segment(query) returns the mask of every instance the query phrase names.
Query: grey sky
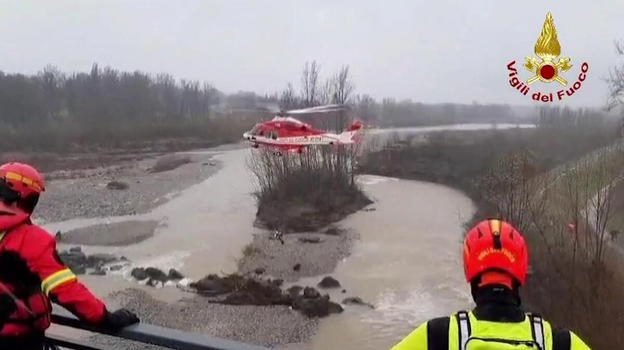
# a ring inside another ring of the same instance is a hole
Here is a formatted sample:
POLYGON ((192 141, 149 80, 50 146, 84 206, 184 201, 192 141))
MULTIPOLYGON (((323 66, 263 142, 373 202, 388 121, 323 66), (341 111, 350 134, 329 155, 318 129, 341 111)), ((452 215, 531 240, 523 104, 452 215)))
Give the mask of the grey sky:
MULTIPOLYGON (((570 56, 574 67, 564 76, 573 84, 583 61, 590 63, 589 77, 579 92, 567 99, 569 104, 599 106, 605 102, 607 90, 603 79, 616 61, 612 40, 624 38, 624 1, 614 0, 573 1, 567 0, 532 1, 473 0, 443 1, 370 1, 366 0, 328 1, 249 0, 159 1, 155 0, 53 1, 0 0, 0 71, 34 73, 47 64, 53 64, 65 71, 88 70, 94 62, 125 70, 141 70, 153 73, 168 72, 179 78, 206 80, 225 92, 244 90, 268 93, 282 89, 289 80, 298 85, 301 67, 306 60, 317 59, 325 76, 343 64, 350 64, 358 93, 368 93, 378 98, 387 96, 425 102, 495 102, 517 104, 532 104, 530 98, 519 94, 508 85, 506 64, 515 58, 524 81, 531 75, 520 66, 526 56, 531 55, 547 12, 552 11, 562 47, 562 56, 570 56)), ((541 91, 555 91, 554 84, 538 86, 541 91)))

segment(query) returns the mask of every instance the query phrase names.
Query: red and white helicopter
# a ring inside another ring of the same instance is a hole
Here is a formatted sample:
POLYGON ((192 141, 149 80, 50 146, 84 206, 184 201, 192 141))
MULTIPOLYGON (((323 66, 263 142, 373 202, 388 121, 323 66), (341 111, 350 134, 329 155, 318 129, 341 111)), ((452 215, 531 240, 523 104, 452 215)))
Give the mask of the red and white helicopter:
POLYGON ((363 128, 363 124, 359 121, 354 122, 347 130, 339 134, 336 134, 322 130, 316 129, 310 125, 292 117, 290 115, 305 114, 311 114, 337 112, 345 110, 345 106, 341 105, 328 105, 284 112, 269 121, 257 124, 249 131, 243 134, 243 138, 252 143, 252 147, 256 148, 263 146, 274 147, 284 151, 289 151, 301 153, 306 147, 314 145, 339 145, 352 144, 358 142, 357 134, 363 128))

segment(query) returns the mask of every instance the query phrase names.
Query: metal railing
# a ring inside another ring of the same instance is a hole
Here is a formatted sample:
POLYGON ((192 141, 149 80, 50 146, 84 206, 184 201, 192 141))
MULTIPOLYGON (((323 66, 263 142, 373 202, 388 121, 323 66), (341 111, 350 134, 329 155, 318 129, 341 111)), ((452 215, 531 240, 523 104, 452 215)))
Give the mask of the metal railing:
MULTIPOLYGON (((52 322, 55 324, 83 330, 147 344, 157 345, 165 348, 183 350, 268 350, 268 348, 236 342, 208 336, 190 333, 162 327, 141 323, 127 327, 118 331, 114 331, 86 324, 72 316, 52 314, 52 322)), ((104 350, 105 348, 79 340, 70 339, 65 337, 51 334, 46 334, 46 339, 49 344, 68 349, 89 350, 104 350)))

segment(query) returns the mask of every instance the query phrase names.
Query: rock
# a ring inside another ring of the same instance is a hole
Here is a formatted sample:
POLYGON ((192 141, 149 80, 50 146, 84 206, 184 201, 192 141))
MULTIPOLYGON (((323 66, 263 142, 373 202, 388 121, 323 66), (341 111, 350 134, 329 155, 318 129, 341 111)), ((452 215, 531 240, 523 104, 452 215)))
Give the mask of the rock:
POLYGON ((301 267, 301 264, 299 263, 295 264, 293 267, 293 271, 300 271, 301 267))
POLYGON ((131 274, 132 277, 140 281, 145 280, 150 277, 149 276, 146 272, 144 268, 139 267, 132 269, 131 274))
POLYGON ((310 287, 305 287, 304 289, 303 296, 304 298, 309 299, 313 299, 318 298, 321 296, 319 292, 314 288, 310 287))
POLYGON ((208 165, 212 166, 216 166, 217 164, 217 163, 212 161, 208 163, 210 164, 208 165))
POLYGON ((257 267, 254 271, 254 273, 260 275, 262 274, 267 270, 264 268, 259 267, 258 269, 257 267))
POLYGON ((340 292, 342 293, 343 293, 343 294, 347 292, 346 289, 344 289, 340 292))
POLYGON ((345 298, 342 302, 342 304, 349 305, 355 305, 366 306, 372 309, 374 309, 374 307, 372 304, 364 302, 361 298, 357 297, 348 297, 350 298, 345 298))
POLYGON ((269 283, 274 286, 280 287, 282 286, 284 281, 282 280, 284 279, 273 279, 275 280, 270 280, 269 283))
POLYGON ((185 278, 185 276, 181 273, 175 269, 171 268, 169 271, 168 275, 168 279, 171 280, 181 280, 185 278))
POLYGON ((60 252, 59 257, 63 263, 69 267, 72 271, 80 266, 84 269, 88 264, 87 260, 87 256, 82 252, 60 252))
POLYGON ((147 286, 148 285, 152 287, 158 288, 162 288, 164 285, 164 281, 154 279, 150 278, 147 282, 147 286))
POLYGON ((74 246, 76 247, 72 247, 69 249, 69 253, 81 253, 82 251, 81 247, 79 246, 74 246))
POLYGON ((323 241, 318 237, 301 237, 303 238, 299 238, 299 241, 303 243, 319 243, 323 241))
POLYGON ((93 254, 88 256, 87 258, 87 262, 88 266, 90 266, 94 267, 100 265, 106 264, 112 262, 117 261, 117 257, 111 254, 103 253, 96 253, 98 254, 93 254))
POLYGON ((363 209, 363 211, 368 212, 376 211, 376 208, 367 208, 363 209))
POLYGON ((342 234, 343 232, 343 230, 339 228, 335 227, 329 227, 324 233, 327 235, 332 235, 336 236, 342 234))
POLYGON ((328 295, 324 295, 324 296, 314 299, 299 298, 295 301, 293 305, 293 309, 300 310, 300 312, 308 317, 323 317, 327 316, 331 313, 338 313, 343 311, 341 306, 337 304, 330 301, 328 295))
POLYGON ((328 306, 328 310, 330 314, 338 313, 342 313, 344 310, 341 305, 338 304, 330 301, 328 306))
POLYGON ((145 272, 149 277, 152 280, 160 281, 164 283, 168 280, 168 276, 161 270, 157 268, 151 267, 145 268, 145 272))
POLYGON ((129 186, 127 183, 119 181, 112 181, 108 183, 107 182, 106 188, 112 190, 125 190, 129 188, 129 186))
POLYGON ((106 272, 104 270, 100 269, 97 269, 88 274, 93 275, 97 275, 102 276, 106 275, 106 272))
POLYGON ((196 282, 189 284, 189 286, 196 289, 198 293, 208 296, 214 296, 228 293, 232 290, 226 286, 221 280, 213 279, 206 277, 196 282))
POLYGON ((337 280, 330 276, 327 276, 320 281, 317 286, 321 288, 336 288, 340 287, 340 283, 337 280))
POLYGON ((56 241, 60 242, 62 238, 62 234, 61 231, 57 231, 55 235, 55 237, 56 241))
POLYGON ((109 270, 112 271, 117 271, 121 270, 124 266, 125 265, 118 264, 117 265, 113 265, 109 267, 109 270))
POLYGON ((81 275, 86 273, 86 266, 84 265, 75 265, 77 266, 70 267, 70 269, 73 273, 77 275, 81 275))
POLYGON ((293 285, 295 286, 292 286, 286 290, 287 294, 289 294, 293 299, 296 298, 303 289, 303 287, 297 285, 293 285))
POLYGON ((235 305, 257 305, 258 301, 251 293, 243 291, 238 291, 228 295, 223 301, 224 304, 235 305))

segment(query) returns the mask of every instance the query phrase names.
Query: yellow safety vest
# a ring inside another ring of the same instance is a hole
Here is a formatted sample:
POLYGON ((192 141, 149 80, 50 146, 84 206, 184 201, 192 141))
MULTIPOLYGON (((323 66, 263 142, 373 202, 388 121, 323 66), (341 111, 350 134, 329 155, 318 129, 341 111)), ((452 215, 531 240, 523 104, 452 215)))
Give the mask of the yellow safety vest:
MULTIPOLYGON (((478 320, 472 312, 460 312, 449 318, 448 331, 448 350, 497 349, 525 349, 558 350, 559 346, 553 347, 553 334, 550 324, 540 317, 527 314, 523 322, 498 322, 478 320)), ((428 329, 429 321, 421 325, 390 350, 425 350, 429 349, 428 329)), ((592 350, 581 339, 570 331, 570 350, 592 350)))

